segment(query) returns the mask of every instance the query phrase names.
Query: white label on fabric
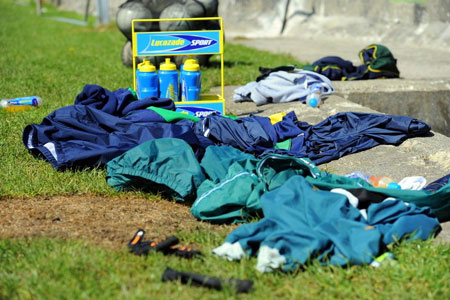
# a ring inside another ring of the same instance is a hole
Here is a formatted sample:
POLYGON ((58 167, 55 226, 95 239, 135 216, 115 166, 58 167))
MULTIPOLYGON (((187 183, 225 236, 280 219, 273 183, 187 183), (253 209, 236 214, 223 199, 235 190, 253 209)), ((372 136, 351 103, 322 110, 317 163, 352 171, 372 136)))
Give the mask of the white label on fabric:
POLYGON ((58 160, 55 148, 55 145, 51 142, 49 142, 43 145, 43 147, 44 147, 49 150, 49 151, 55 159, 56 161, 58 160))
POLYGON ((28 136, 27 144, 29 149, 35 148, 32 142, 32 138, 33 134, 32 136, 31 131, 28 136))

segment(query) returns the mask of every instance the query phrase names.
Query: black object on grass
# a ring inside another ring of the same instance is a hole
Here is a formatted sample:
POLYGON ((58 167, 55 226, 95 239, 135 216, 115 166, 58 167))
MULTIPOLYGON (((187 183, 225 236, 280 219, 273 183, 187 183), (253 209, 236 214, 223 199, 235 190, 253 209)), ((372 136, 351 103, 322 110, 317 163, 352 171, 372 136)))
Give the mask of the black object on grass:
POLYGON ((148 241, 143 241, 143 238, 146 232, 142 229, 138 229, 138 230, 128 244, 128 247, 133 254, 140 255, 147 255, 151 251, 155 251, 162 252, 165 256, 170 254, 185 258, 191 258, 196 255, 200 255, 201 252, 188 247, 175 247, 179 242, 178 238, 174 236, 170 236, 164 240, 160 242, 148 241))
POLYGON ((192 273, 177 271, 169 267, 167 267, 162 276, 162 281, 179 281, 183 284, 191 284, 196 286, 200 286, 214 289, 221 290, 223 286, 223 284, 232 286, 236 291, 238 293, 247 293, 252 289, 253 285, 253 280, 244 280, 231 278, 226 280, 222 280, 218 278, 192 273))

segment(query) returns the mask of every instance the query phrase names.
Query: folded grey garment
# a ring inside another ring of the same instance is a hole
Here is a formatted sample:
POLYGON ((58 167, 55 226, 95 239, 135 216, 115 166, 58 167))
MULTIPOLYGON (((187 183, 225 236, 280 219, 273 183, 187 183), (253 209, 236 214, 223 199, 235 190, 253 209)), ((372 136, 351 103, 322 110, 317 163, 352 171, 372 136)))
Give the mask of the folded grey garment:
POLYGON ((234 102, 252 101, 257 105, 261 105, 269 103, 279 103, 295 101, 300 101, 304 102, 309 92, 309 87, 313 84, 321 84, 324 97, 325 96, 334 93, 334 88, 328 78, 320 74, 314 72, 303 70, 298 71, 300 72, 292 72, 280 71, 274 72, 264 79, 257 82, 251 82, 239 88, 235 89, 233 98, 234 102))
POLYGON ((255 86, 259 83, 255 82, 249 82, 249 83, 241 87, 235 89, 233 97, 233 101, 237 103, 238 102, 253 101, 250 97, 252 91, 255 86))

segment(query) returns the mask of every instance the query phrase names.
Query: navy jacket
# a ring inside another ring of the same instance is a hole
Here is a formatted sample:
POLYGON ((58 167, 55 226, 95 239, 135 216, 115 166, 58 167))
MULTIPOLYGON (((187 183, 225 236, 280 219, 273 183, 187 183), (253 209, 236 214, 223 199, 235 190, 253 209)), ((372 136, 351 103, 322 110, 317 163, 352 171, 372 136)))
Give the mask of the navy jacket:
POLYGON ((148 105, 172 108, 173 103, 167 99, 151 98, 133 101, 129 90, 122 89, 112 92, 97 86, 87 86, 75 101, 79 104, 61 108, 51 113, 39 124, 27 125, 23 132, 23 144, 36 156, 42 156, 58 170, 82 168, 106 163, 115 157, 148 140, 162 138, 177 138, 185 140, 192 147, 197 158, 201 158, 206 147, 210 145, 229 145, 257 156, 273 153, 287 154, 299 157, 308 157, 317 164, 324 163, 348 154, 368 149, 381 144, 389 144, 398 145, 407 138, 427 134, 431 127, 423 122, 409 117, 359 113, 341 113, 330 117, 315 125, 298 121, 294 112, 288 113, 281 122, 272 125, 268 117, 252 116, 235 119, 217 115, 211 115, 197 122, 185 119, 169 123, 155 110, 145 109, 148 105), (289 149, 276 149, 275 144, 287 140, 291 141, 289 149))

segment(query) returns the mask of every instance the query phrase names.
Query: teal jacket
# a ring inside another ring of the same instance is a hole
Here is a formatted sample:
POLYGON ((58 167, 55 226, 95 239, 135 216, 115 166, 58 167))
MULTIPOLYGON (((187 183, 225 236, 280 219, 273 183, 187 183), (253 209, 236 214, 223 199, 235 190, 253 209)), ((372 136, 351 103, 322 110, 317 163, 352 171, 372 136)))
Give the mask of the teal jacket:
MULTIPOLYGON (((347 265, 369 263, 384 250, 384 245, 405 237, 425 239, 441 229, 429 205, 442 219, 449 218, 448 196, 450 186, 446 186, 433 193, 418 191, 403 191, 374 188, 364 181, 321 172, 307 159, 275 154, 268 155, 260 159, 229 146, 209 146, 201 162, 197 161, 191 148, 184 140, 164 138, 145 142, 107 163, 107 182, 117 190, 140 189, 164 193, 182 200, 193 201, 190 212, 199 219, 217 223, 250 221, 255 215, 260 221, 241 225, 228 236, 224 245, 234 245, 251 255, 258 255, 258 263, 263 271, 272 269, 271 254, 264 258, 262 253, 277 253, 276 267, 286 271, 292 270, 314 258, 325 264, 347 265), (362 188, 400 198, 390 198, 378 203, 371 204, 363 211, 354 204, 350 196, 336 193, 335 188, 362 188), (424 206, 420 208, 414 204, 407 204, 403 199, 424 206), (262 246, 264 251, 257 251, 262 246)), ((223 257, 230 254, 222 250, 223 257)))
POLYGON ((308 159, 276 154, 270 154, 260 159, 229 146, 208 146, 201 162, 197 161, 190 146, 182 139, 164 138, 145 142, 107 163, 107 183, 118 190, 140 189, 166 193, 181 200, 194 201, 191 210, 194 216, 200 219, 218 223, 247 221, 250 216, 261 213, 260 197, 265 193, 278 187, 294 175, 304 176, 309 183, 321 190, 330 190, 336 188, 350 189, 361 188, 416 204, 421 207, 430 207, 441 222, 450 220, 450 183, 434 192, 375 188, 365 181, 322 172, 308 159))

